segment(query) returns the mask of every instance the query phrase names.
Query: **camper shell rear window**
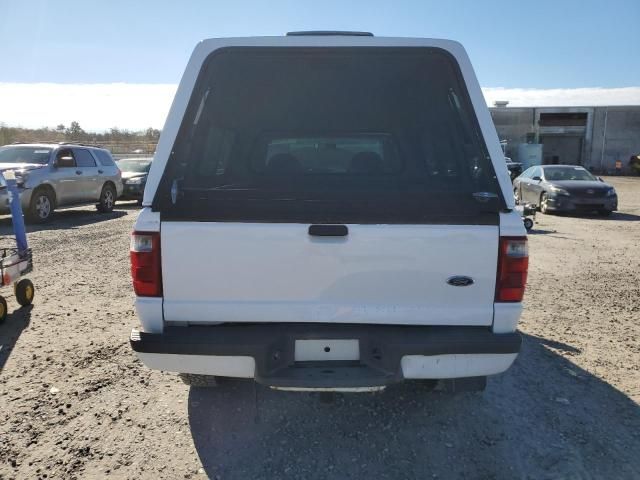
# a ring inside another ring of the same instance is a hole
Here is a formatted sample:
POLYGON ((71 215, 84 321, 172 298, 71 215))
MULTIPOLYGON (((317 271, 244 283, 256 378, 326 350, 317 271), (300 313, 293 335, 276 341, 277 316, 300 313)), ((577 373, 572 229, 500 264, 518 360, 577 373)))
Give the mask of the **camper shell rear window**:
POLYGON ((321 223, 466 223, 497 224, 497 213, 505 204, 465 85, 454 57, 439 48, 265 48, 229 47, 215 51, 204 62, 152 205, 167 220, 321 223), (496 201, 478 202, 472 194, 485 191, 496 195, 496 201))

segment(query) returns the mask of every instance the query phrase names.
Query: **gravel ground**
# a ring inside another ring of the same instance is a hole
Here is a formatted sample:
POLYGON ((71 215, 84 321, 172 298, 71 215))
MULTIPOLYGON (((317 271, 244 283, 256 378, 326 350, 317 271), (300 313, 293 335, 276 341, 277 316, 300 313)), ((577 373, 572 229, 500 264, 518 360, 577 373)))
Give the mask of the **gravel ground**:
MULTIPOLYGON (((609 218, 539 215, 536 230, 530 237, 531 261, 530 280, 521 327, 524 339, 522 352, 512 370, 490 380, 486 393, 451 395, 427 392, 419 383, 404 383, 377 394, 339 395, 333 404, 322 403, 317 395, 275 392, 246 381, 230 382, 215 390, 188 389, 174 375, 149 371, 136 360, 127 343, 130 328, 136 324, 128 268, 128 235, 138 210, 127 205, 108 215, 98 215, 90 208, 59 212, 51 226, 30 229, 37 270, 30 277, 37 287, 33 309, 18 309, 14 298, 9 298, 10 318, 0 329, 0 478, 280 478, 523 478, 602 479, 640 478, 640 179, 614 178, 620 197, 620 211, 609 218)), ((10 234, 9 220, 0 218, 0 234, 10 234)))

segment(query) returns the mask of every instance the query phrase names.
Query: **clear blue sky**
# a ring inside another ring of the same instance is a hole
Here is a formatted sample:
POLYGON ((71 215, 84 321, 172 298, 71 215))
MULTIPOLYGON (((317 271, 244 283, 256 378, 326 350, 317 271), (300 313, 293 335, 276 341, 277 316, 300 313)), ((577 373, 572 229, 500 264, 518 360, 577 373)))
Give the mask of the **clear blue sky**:
POLYGON ((537 88, 620 87, 640 85, 640 0, 538 0, 527 2, 520 0, 361 1, 335 0, 210 1, 64 0, 0 0, 0 82, 125 83, 177 83, 192 49, 199 39, 222 36, 280 35, 289 30, 329 29, 342 30, 367 30, 381 36, 417 36, 449 38, 461 41, 467 49, 483 86, 537 88))

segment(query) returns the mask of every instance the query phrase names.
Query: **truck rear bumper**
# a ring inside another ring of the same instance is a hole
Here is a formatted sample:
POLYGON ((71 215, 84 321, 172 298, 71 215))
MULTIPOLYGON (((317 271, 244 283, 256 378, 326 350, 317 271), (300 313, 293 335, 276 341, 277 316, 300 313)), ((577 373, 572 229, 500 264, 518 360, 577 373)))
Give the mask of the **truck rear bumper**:
POLYGON ((145 333, 134 329, 130 338, 131 346, 144 364, 151 368, 182 373, 251 378, 265 385, 282 388, 359 388, 384 386, 407 379, 443 379, 485 376, 503 372, 513 363, 520 349, 521 338, 518 333, 493 334, 487 327, 462 327, 312 324, 247 324, 237 325, 167 327, 162 334, 145 333), (345 340, 356 347, 341 357, 336 357, 335 351, 345 340))

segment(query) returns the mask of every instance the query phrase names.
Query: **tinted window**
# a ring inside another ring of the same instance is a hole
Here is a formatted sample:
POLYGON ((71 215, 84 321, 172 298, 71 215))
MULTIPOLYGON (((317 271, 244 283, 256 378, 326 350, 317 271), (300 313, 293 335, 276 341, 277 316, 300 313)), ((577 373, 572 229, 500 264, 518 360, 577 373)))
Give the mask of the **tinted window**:
POLYGON ((123 172, 145 173, 149 172, 151 165, 151 160, 147 159, 124 159, 116 162, 119 169, 123 172))
POLYGON ((401 169, 395 143, 390 135, 349 135, 351 136, 311 137, 301 137, 287 138, 273 137, 261 140, 252 160, 253 171, 276 175, 290 173, 298 173, 302 175, 339 174, 390 174, 401 169))
POLYGON ((176 216, 215 220, 383 223, 421 223, 426 215, 487 212, 488 207, 473 200, 472 192, 501 193, 456 62, 441 49, 313 49, 248 49, 228 48, 209 57, 203 67, 158 190, 153 208, 176 216), (181 194, 175 204, 171 199, 171 184, 180 178, 181 194))
POLYGON ((531 176, 532 170, 533 172, 533 167, 531 167, 526 170, 519 176, 522 178, 530 178, 531 176))
POLYGON ((43 164, 47 164, 50 157, 51 149, 49 148, 18 146, 5 146, 0 148, 0 163, 22 163, 43 164))
POLYGON ((549 167, 544 169, 546 179, 552 181, 576 180, 579 181, 596 181, 597 179, 588 171, 581 167, 549 167))
POLYGON ((71 161, 70 163, 59 163, 59 167, 75 167, 76 165, 74 152, 70 149, 66 148, 68 149, 60 149, 57 154, 55 158, 60 159, 64 157, 68 157, 72 160, 71 161))
POLYGON ((96 165, 95 161, 93 157, 89 151, 85 149, 74 149, 75 156, 76 160, 76 165, 79 167, 95 167, 96 165))
POLYGON ((110 153, 108 151, 99 149, 94 149, 93 152, 97 157, 100 162, 103 166, 114 166, 115 164, 112 158, 110 153))
POLYGON ((531 174, 531 178, 538 177, 542 177, 542 171, 540 167, 534 167, 531 174))

